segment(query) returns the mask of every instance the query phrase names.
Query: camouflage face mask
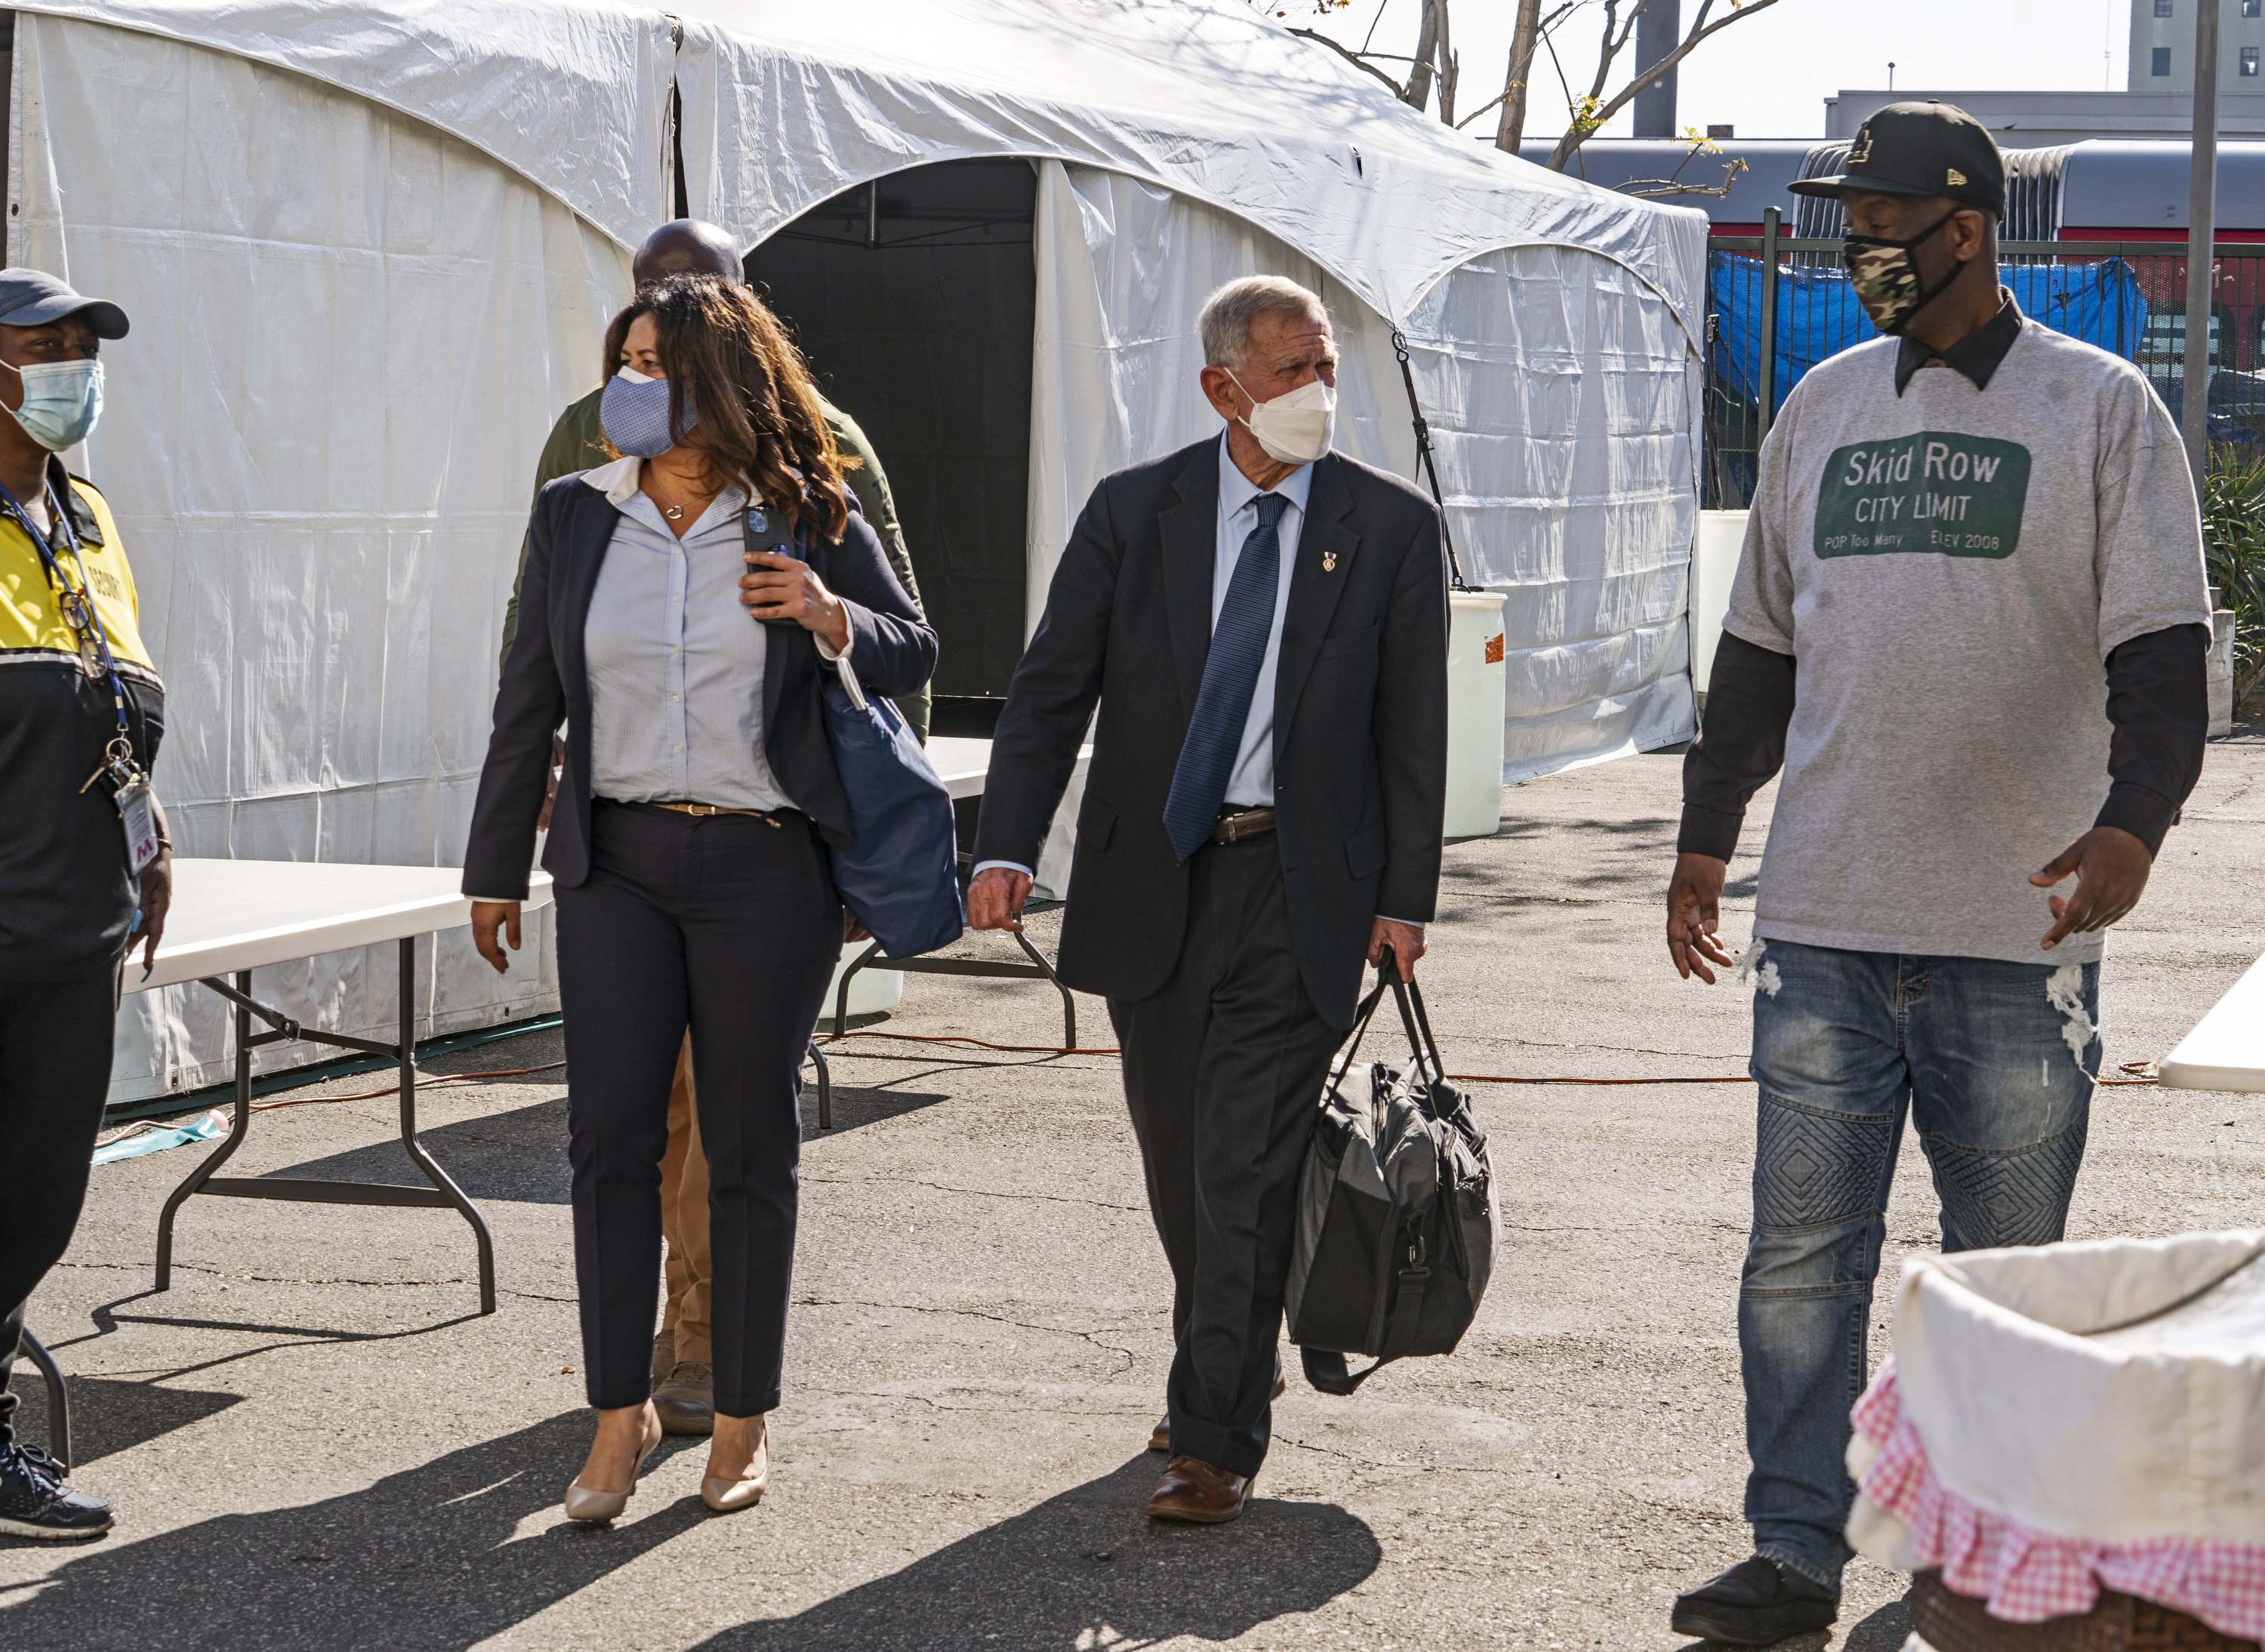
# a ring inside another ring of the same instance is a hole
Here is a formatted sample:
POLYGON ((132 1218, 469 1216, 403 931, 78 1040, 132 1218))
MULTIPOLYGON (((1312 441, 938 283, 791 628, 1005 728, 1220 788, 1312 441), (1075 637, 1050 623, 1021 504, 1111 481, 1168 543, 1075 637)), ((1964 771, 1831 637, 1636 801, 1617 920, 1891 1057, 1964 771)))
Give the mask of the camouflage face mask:
POLYGON ((1892 336, 1901 335, 1912 319, 1958 279, 1963 266, 1954 263, 1948 275, 1930 287, 1925 284, 1912 250, 1941 231, 1959 211, 1955 207, 1919 235, 1902 241, 1849 235, 1844 238, 1843 258, 1857 295, 1880 332, 1892 336))

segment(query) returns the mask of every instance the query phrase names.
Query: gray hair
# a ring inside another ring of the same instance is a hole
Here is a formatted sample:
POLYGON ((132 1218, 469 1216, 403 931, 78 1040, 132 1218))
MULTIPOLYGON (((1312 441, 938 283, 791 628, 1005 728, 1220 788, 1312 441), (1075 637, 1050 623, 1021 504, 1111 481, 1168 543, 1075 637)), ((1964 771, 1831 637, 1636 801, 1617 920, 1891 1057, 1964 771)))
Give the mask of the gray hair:
POLYGON ((1256 275, 1235 280, 1219 287, 1206 299, 1198 321, 1206 365, 1237 370, 1247 363, 1253 324, 1261 314, 1278 314, 1300 321, 1318 319, 1325 327, 1329 324, 1326 306, 1318 295, 1291 280, 1274 275, 1256 275))

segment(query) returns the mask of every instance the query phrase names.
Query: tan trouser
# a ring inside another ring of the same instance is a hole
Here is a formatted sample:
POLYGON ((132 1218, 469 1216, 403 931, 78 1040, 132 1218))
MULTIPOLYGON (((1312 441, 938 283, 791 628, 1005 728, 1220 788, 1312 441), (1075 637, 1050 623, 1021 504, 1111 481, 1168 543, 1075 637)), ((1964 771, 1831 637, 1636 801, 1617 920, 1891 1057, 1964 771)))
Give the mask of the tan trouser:
POLYGON ((675 1357, 681 1361, 711 1361, 709 1172, 698 1134, 689 1033, 680 1051, 669 1102, 667 1146, 661 1164, 662 1226, 666 1243, 665 1274, 666 1302, 662 1328, 675 1333, 675 1357))

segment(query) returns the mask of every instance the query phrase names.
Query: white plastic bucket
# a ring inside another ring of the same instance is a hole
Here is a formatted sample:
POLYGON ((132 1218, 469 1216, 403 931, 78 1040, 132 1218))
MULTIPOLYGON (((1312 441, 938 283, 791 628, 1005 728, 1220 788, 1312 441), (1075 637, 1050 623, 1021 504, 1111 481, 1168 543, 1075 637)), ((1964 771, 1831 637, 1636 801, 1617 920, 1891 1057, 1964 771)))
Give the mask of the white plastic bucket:
POLYGON ((1748 512, 1740 510, 1700 512, 1690 586, 1691 653, 1693 689, 1701 696, 1706 693, 1747 529, 1748 512))
POLYGON ((1448 653, 1447 775, 1444 835, 1451 839, 1494 835, 1500 821, 1506 683, 1503 615, 1504 594, 1482 592, 1451 592, 1451 624, 1448 653))
MULTIPOLYGON (((894 1009, 902 1001, 904 973, 870 966, 859 972, 851 983, 847 1011, 852 1017, 894 1009)), ((873 944, 870 939, 845 943, 830 982, 820 1014, 821 1027, 830 1028, 843 972, 854 960, 873 944)))

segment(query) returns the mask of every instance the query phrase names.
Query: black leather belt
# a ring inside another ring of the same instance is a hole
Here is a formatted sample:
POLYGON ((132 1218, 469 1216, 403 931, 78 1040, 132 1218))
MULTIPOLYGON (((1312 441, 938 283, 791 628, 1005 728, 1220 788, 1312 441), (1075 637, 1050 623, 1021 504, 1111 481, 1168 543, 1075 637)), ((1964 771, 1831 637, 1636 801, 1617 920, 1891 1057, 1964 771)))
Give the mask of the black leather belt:
POLYGON ((1277 813, 1271 806, 1223 811, 1210 836, 1211 842, 1231 844, 1273 833, 1277 830, 1277 813))

